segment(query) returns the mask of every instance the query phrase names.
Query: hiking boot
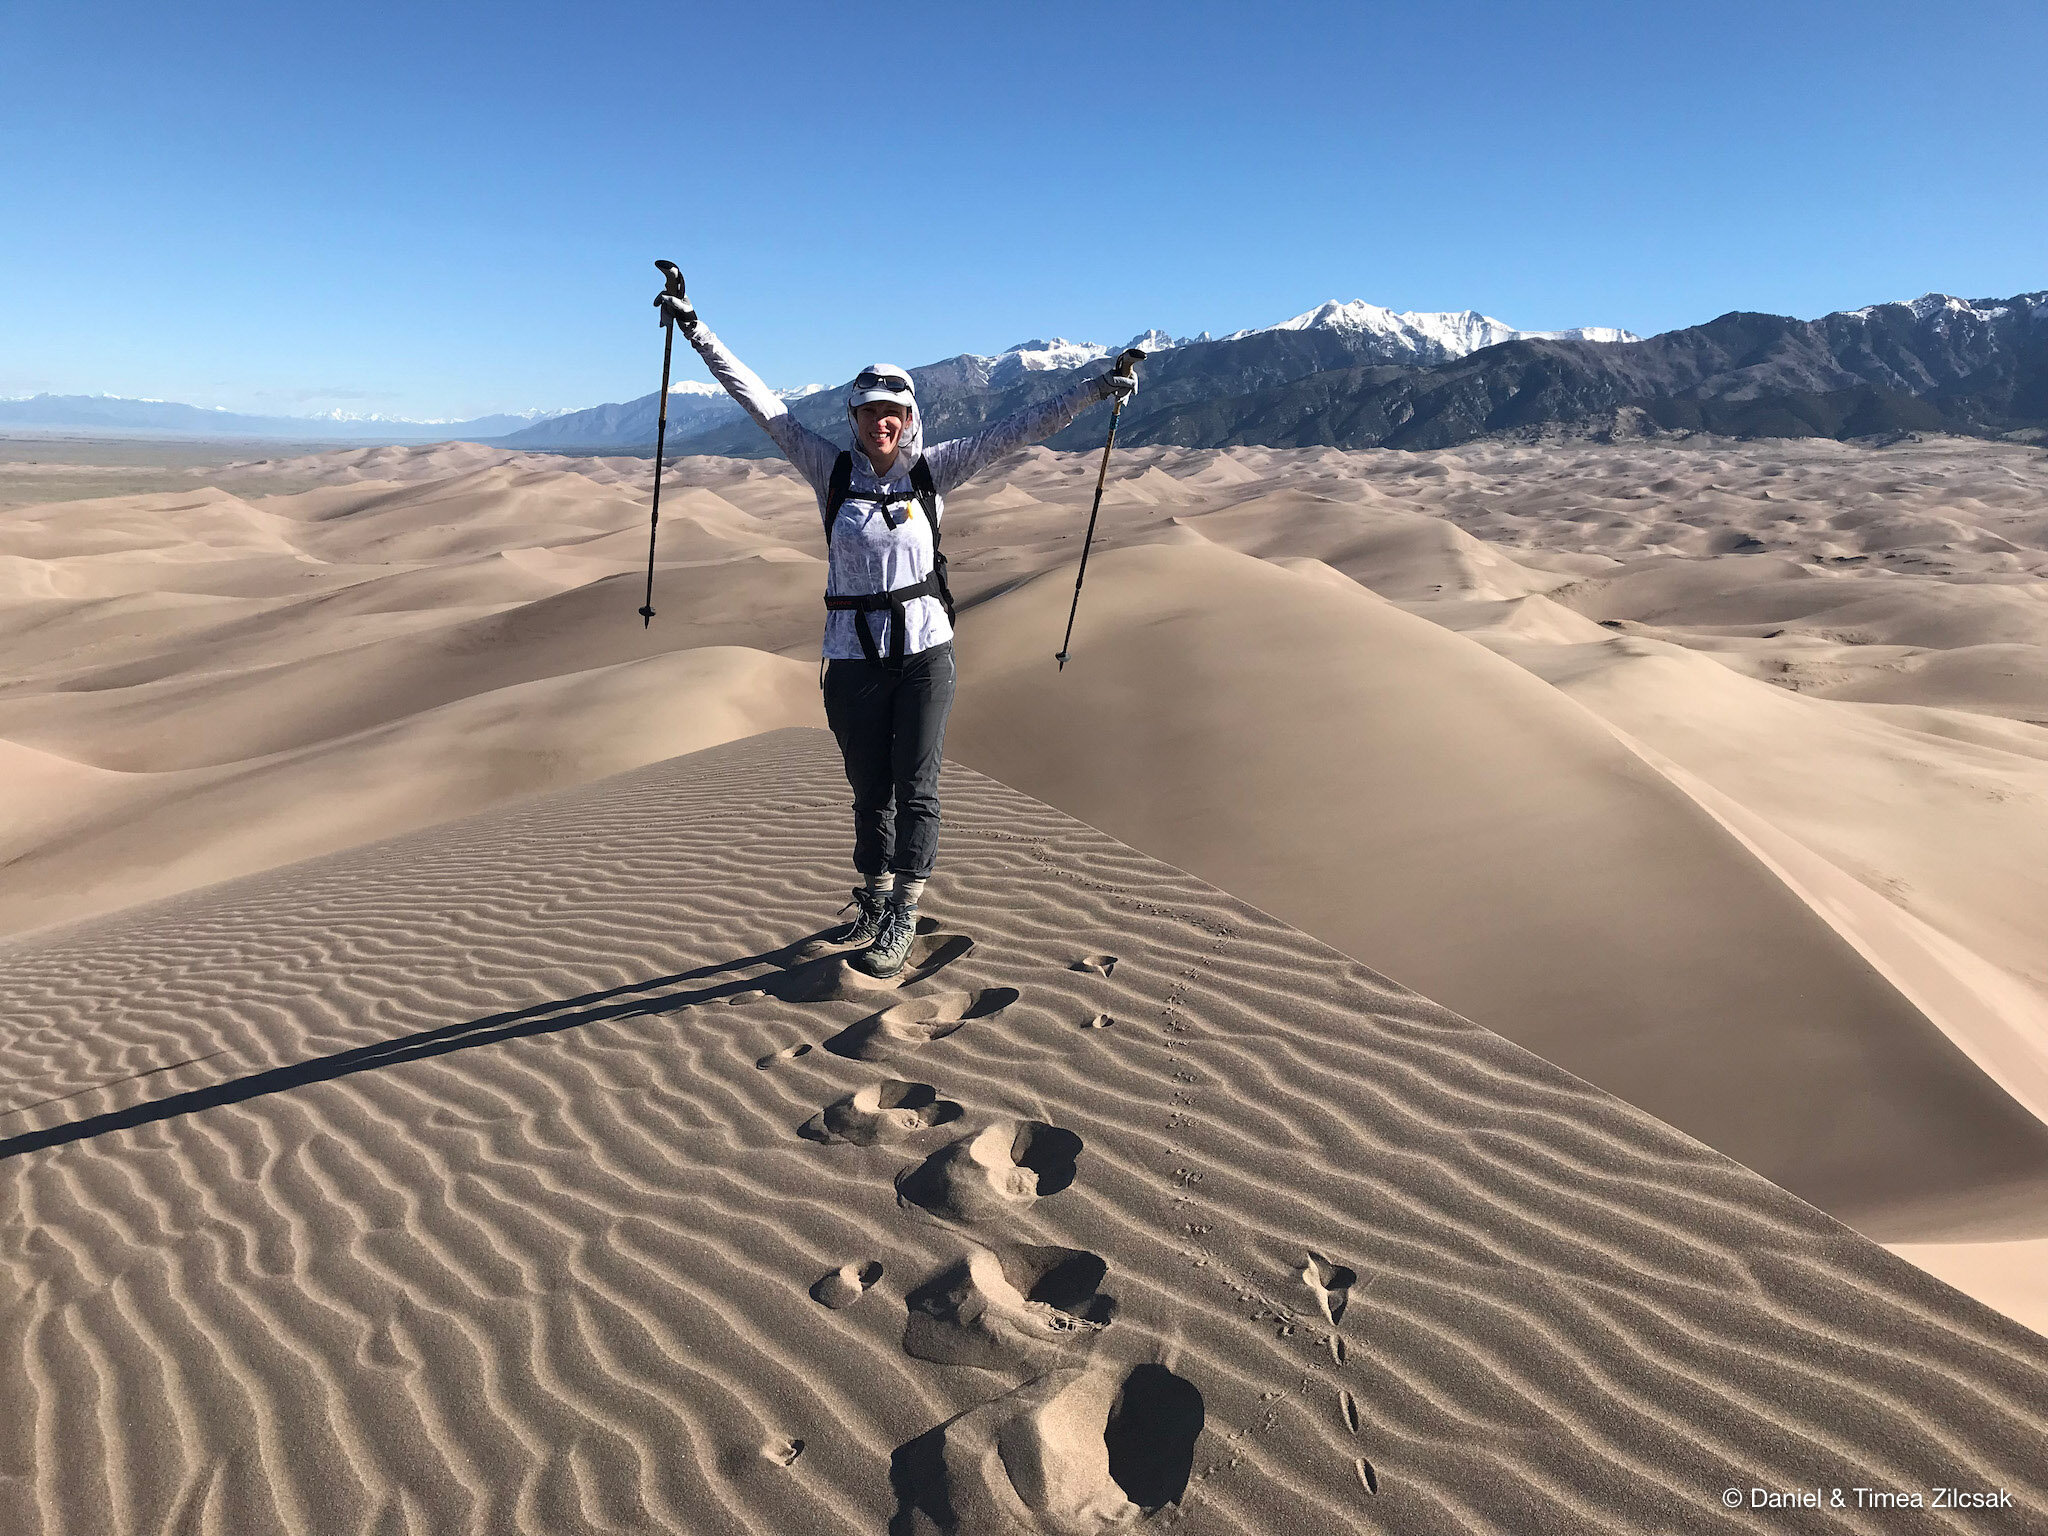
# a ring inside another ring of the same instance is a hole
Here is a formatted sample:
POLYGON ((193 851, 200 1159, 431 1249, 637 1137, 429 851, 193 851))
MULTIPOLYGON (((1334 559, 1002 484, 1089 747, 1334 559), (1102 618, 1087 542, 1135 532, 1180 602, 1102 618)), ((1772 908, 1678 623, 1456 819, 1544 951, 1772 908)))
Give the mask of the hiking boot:
POLYGON ((873 941, 880 927, 886 902, 883 894, 864 888, 854 888, 852 900, 839 910, 842 914, 850 907, 858 907, 859 911, 852 921, 827 936, 826 942, 840 946, 867 945, 873 941))
POLYGON ((864 973, 882 979, 895 977, 903 968, 916 931, 917 908, 906 906, 892 899, 884 906, 878 932, 870 946, 850 962, 864 973))

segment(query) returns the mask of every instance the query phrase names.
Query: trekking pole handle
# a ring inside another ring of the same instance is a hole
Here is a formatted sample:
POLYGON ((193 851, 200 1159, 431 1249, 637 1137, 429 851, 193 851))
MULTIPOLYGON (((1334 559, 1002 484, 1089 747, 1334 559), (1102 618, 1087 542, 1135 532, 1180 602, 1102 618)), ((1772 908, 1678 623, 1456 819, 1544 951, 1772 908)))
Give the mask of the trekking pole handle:
POLYGON ((1124 377, 1134 377, 1136 365, 1148 355, 1144 350, 1137 348, 1129 348, 1119 355, 1114 366, 1113 372, 1124 377))
POLYGON ((674 262, 657 259, 654 264, 663 277, 669 294, 679 298, 686 297, 684 276, 674 262))

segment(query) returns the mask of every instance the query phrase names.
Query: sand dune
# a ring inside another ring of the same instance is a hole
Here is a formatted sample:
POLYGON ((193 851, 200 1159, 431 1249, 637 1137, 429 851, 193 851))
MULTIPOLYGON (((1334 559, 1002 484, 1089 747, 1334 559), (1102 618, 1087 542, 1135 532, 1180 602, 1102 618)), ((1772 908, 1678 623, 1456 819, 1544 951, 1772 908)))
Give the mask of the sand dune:
POLYGON ((1826 690, 1825 697, 1875 702, 1928 704, 2000 714, 2038 724, 2048 723, 2048 669, 2042 666, 2043 647, 2036 644, 1980 644, 1907 658, 1894 667, 1848 679, 1826 690))
POLYGON ((1451 523, 1423 513, 1376 508, 1371 516, 1346 515, 1351 509, 1326 497, 1280 492, 1244 500, 1188 523, 1205 538, 1244 553, 1267 558, 1283 555, 1314 557, 1386 597, 1423 600, 1450 594, 1477 600, 1507 600, 1564 585, 1557 576, 1525 568, 1451 523))
POLYGON ((1900 1239, 1973 1227, 2034 1235, 2048 1188, 2048 1127, 1984 1076, 1802 898, 1586 712, 1519 669, 1399 609, 1222 550, 1143 548, 1090 561, 1091 611, 1055 693, 1031 640, 1058 629, 1069 593, 1056 574, 990 602, 960 646, 963 684, 948 742, 951 754, 1220 885, 1353 954, 1366 954, 1470 1016, 1684 1128, 1865 1230, 1900 1239), (1321 658, 1314 668, 1244 668, 1246 655, 1321 658), (1819 1083, 1830 1100, 1827 1135, 1815 1135, 1810 1109, 1819 1083))
POLYGON ((1888 1244, 1891 1251, 2048 1337, 2048 1238, 2015 1241, 1944 1244, 1888 1244))
POLYGON ((48 694, 0 694, 0 735, 101 766, 142 772, 217 764, 296 748, 392 720, 483 691, 679 650, 690 644, 733 644, 780 637, 818 608, 814 572, 780 562, 742 561, 709 573, 677 572, 665 586, 677 615, 657 634, 642 628, 635 614, 640 578, 625 574, 479 616, 445 613, 439 626, 392 625, 404 633, 349 645, 296 660, 258 664, 222 674, 205 669, 203 655, 171 674, 133 682, 117 674, 103 687, 75 687, 48 694))
MULTIPOLYGON (((33 754, 59 784, 40 786, 45 808, 4 852, 12 880, 0 896, 0 927, 19 929, 182 890, 456 818, 484 805, 792 724, 823 723, 814 670, 801 663, 740 648, 707 647, 483 691, 340 737, 211 767, 117 775, 33 754), (81 787, 73 776, 98 772, 97 779, 81 787)), ((9 747, 10 760, 33 749, 9 747)))
MULTIPOLYGON (((2041 1010, 2048 993, 2048 890, 2038 872, 2042 795, 2047 471, 2037 449, 1951 442, 1867 446, 1695 443, 1480 445, 1434 455, 1148 449, 1117 453, 1067 672, 1052 669, 1098 461, 1031 449, 954 499, 946 536, 962 611, 963 692, 950 752, 1253 902, 1743 1158, 1876 1235, 1941 1246, 1948 1275, 1981 1248, 1988 1297, 2039 1226, 2041 1010)), ((337 849, 767 728, 817 722, 818 535, 810 494, 775 461, 684 460, 668 472, 653 628, 639 625, 649 464, 548 458, 456 444, 235 463, 148 493, 0 512, 0 743, 18 796, 0 848, 0 926, 28 928, 337 849)))
POLYGON ((952 769, 947 845, 917 983, 879 998, 829 985, 839 958, 808 940, 837 897, 845 785, 823 732, 771 733, 389 842, 0 944, 4 1329, 8 1401, 0 1521, 8 1530, 1087 1531, 1140 1517, 1212 1532, 1878 1531, 1891 1512, 1724 1508, 1723 1488, 2006 1489, 2011 1510, 1919 1517, 1925 1530, 2048 1530, 2038 1447, 2048 1344, 1671 1129, 1223 893, 990 780, 952 769), (803 1128, 885 1074, 828 1042, 882 1008, 1006 989, 1011 999, 892 1059, 886 1072, 962 1109, 893 1141, 817 1141, 803 1128))
POLYGON ((1963 740, 1920 712, 1832 704, 1752 681, 1667 642, 1631 637, 1594 644, 1551 644, 1535 650, 1504 641, 1502 649, 1616 726, 1685 765, 1813 850, 1882 891, 1887 899, 2020 978, 2048 979, 2048 938, 2030 912, 2048 861, 2048 737, 1994 721, 1963 740), (1802 764, 1803 772, 1788 776, 1779 765, 1787 757, 1802 764))

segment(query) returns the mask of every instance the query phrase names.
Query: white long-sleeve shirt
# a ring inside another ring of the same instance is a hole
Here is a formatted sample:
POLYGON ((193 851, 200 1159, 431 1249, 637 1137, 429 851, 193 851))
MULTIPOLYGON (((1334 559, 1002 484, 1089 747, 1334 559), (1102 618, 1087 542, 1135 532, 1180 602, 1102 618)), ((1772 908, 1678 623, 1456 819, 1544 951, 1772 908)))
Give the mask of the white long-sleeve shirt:
MULTIPOLYGON (((832 528, 828 551, 827 596, 860 596, 916 584, 931 574, 935 560, 932 532, 915 500, 893 507, 894 527, 866 493, 910 491, 909 471, 922 449, 922 412, 915 412, 887 477, 878 476, 864 453, 854 449, 851 487, 832 528)), ((1106 372, 964 437, 943 442, 925 452, 936 490, 936 516, 942 521, 946 494, 1004 456, 1058 432, 1087 406, 1112 394, 1106 372)), ((764 430, 814 489, 823 520, 831 473, 841 449, 797 420, 780 399, 701 322, 690 339, 714 377, 764 430)), ((829 659, 855 659, 865 655, 855 625, 865 621, 880 653, 890 652, 892 616, 886 611, 862 613, 843 610, 827 612, 822 654, 829 659)), ((913 654, 951 640, 954 632, 941 603, 931 596, 907 602, 904 654, 913 654)))

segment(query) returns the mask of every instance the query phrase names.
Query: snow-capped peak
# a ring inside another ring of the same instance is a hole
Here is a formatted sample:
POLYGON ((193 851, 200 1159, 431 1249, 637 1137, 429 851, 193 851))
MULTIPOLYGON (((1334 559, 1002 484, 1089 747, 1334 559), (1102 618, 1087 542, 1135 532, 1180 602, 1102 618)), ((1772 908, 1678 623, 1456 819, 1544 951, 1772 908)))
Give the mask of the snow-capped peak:
MULTIPOLYGON (((671 396, 685 396, 715 400, 729 399, 724 388, 714 381, 678 380, 670 382, 669 391, 671 396)), ((813 383, 790 389, 780 389, 772 391, 778 398, 788 401, 801 399, 825 389, 824 385, 813 383)))
POLYGON ((1149 355, 1169 350, 1198 341, 1206 341, 1211 338, 1205 331, 1200 337, 1175 339, 1162 330, 1153 328, 1133 337, 1119 350, 1140 349, 1149 355))
POLYGON ((1114 357, 1127 348, 1137 347, 1151 354, 1213 338, 1206 332, 1195 338, 1174 338, 1157 328, 1145 330, 1118 348, 1060 337, 1023 341, 992 357, 972 355, 970 360, 981 365, 989 383, 1000 386, 1015 383, 1023 373, 1070 369, 1114 357))
MULTIPOLYGON (((469 425, 481 422, 495 424, 509 422, 537 423, 572 413, 575 408, 531 408, 514 411, 494 411, 475 416, 412 417, 378 412, 365 413, 333 408, 301 418, 286 418, 350 424, 392 425, 404 427, 469 425)), ((216 410, 220 407, 202 407, 216 410)))
POLYGON ((1014 365, 1030 371, 1044 371, 1076 367, 1109 355, 1107 348, 1093 342, 1074 342, 1061 337, 1055 337, 1048 340, 1036 339, 1021 342, 1006 349, 991 361, 997 363, 1014 359, 1014 365))
POLYGON ((1641 336, 1624 329, 1605 327, 1578 327, 1557 331, 1517 332, 1518 337, 1526 339, 1578 340, 1606 344, 1612 344, 1639 341, 1641 336))
POLYGON ((1267 331, 1298 331, 1316 329, 1373 337, 1384 343, 1391 355, 1447 360, 1487 347, 1516 339, 1561 339, 1606 342, 1632 341, 1641 339, 1624 330, 1602 327, 1543 332, 1522 331, 1478 312, 1397 312, 1361 301, 1330 302, 1274 325, 1237 331, 1224 339, 1233 340, 1267 331))
POLYGON ((1908 305, 1917 320, 1925 320, 1939 314, 1952 314, 1960 312, 1977 313, 1994 316, 2005 312, 2001 307, 1979 311, 1977 307, 1962 299, 1942 293, 1928 293, 1912 301, 1908 305))
POLYGON ((1895 301, 1842 312, 1851 318, 1868 319, 1881 309, 1903 307, 1909 309, 1917 322, 1939 317, 1945 319, 1966 315, 1985 320, 1994 320, 2010 313, 2014 305, 2020 305, 2029 312, 2041 308, 2048 299, 2048 293, 2021 294, 2005 302, 1970 301, 1942 293, 1929 293, 1909 301, 1895 301))
POLYGON ((1868 319, 1881 309, 1904 307, 1910 310, 1916 321, 1923 321, 1943 311, 1969 310, 1974 308, 1965 301, 1945 294, 1931 292, 1912 300, 1888 301, 1843 312, 1849 316, 1861 319, 1868 319))

